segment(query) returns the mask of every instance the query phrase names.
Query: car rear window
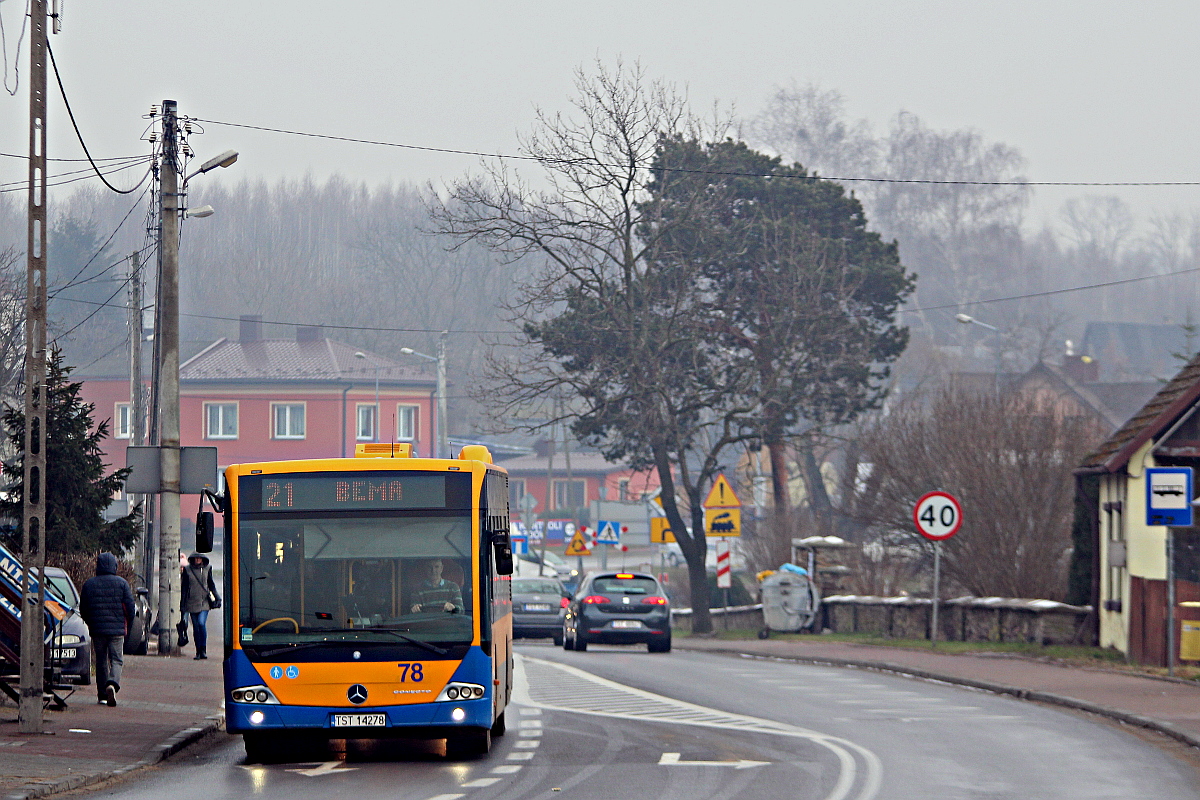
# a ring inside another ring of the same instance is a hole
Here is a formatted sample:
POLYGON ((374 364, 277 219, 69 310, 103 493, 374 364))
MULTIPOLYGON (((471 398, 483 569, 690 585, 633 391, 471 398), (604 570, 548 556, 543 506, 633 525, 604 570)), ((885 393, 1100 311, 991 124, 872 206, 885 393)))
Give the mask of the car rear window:
POLYGON ((553 581, 520 579, 512 581, 512 592, 515 594, 561 594, 561 590, 559 584, 553 581))
POLYGON ((593 591, 602 594, 615 594, 642 595, 657 594, 657 583, 651 578, 634 577, 632 578, 602 577, 596 579, 593 585, 593 591))

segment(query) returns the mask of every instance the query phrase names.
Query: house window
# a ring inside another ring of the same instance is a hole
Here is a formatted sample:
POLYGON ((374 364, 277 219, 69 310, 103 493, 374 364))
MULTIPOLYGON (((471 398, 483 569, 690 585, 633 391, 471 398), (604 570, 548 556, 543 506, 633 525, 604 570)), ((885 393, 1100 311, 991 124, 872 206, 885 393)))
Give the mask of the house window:
POLYGON ((415 441, 418 437, 418 407, 411 405, 398 405, 396 417, 397 435, 397 441, 415 441))
POLYGON ((132 436, 132 412, 130 403, 117 403, 115 408, 113 437, 117 439, 130 439, 132 436))
POLYGON ((376 437, 376 415, 377 407, 373 404, 358 404, 356 414, 356 436, 359 441, 373 441, 376 437))
POLYGON ((562 509, 573 509, 583 507, 586 503, 586 482, 582 480, 555 480, 554 485, 555 508, 562 509))
POLYGON ((273 417, 273 437, 277 439, 305 439, 305 405, 301 403, 277 403, 272 405, 273 417))
POLYGON ((526 483, 524 479, 518 479, 510 478, 509 482, 510 502, 510 507, 515 512, 522 509, 520 502, 526 493, 526 483))
POLYGON ((238 435, 238 403, 204 403, 205 417, 205 438, 210 439, 236 439, 238 435))

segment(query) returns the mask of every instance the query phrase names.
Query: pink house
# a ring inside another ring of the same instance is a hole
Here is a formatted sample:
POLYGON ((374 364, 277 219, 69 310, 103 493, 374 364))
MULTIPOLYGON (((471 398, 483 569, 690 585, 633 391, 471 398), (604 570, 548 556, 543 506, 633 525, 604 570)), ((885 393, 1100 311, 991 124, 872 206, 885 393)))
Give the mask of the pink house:
MULTIPOLYGON (((298 327, 294 339, 263 339, 259 321, 243 318, 238 340, 223 338, 206 345, 180 365, 182 446, 216 446, 219 466, 254 461, 352 456, 357 442, 412 442, 418 455, 430 455, 435 441, 435 379, 420 368, 325 338, 318 327, 298 327)), ((123 467, 131 429, 131 394, 126 359, 115 359, 71 376, 83 382, 82 398, 96 405, 95 419, 110 419, 110 436, 104 444, 108 464, 123 467)))

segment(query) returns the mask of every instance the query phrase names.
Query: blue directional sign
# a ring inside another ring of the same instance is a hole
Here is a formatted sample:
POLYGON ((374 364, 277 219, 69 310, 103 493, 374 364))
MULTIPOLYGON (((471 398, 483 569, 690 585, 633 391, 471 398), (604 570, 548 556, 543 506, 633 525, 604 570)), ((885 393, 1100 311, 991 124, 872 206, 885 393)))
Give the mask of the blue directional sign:
POLYGON ((597 522, 597 533, 595 541, 599 544, 616 545, 620 545, 620 526, 617 522, 601 520, 597 522))
POLYGON ((1193 470, 1189 467, 1173 467, 1169 468, 1146 468, 1146 489, 1147 525, 1157 526, 1190 527, 1193 523, 1192 501, 1193 495, 1193 470))

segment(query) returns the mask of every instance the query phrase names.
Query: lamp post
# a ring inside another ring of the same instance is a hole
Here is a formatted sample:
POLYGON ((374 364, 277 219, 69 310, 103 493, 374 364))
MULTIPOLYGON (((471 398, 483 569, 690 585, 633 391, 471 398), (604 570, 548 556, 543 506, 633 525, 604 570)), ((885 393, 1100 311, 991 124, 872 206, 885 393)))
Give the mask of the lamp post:
POLYGON ((162 166, 160 176, 160 222, 158 324, 156 331, 157 369, 160 381, 158 389, 160 468, 161 486, 159 524, 159 654, 169 656, 177 652, 176 625, 179 616, 180 480, 179 305, 179 220, 188 180, 213 169, 232 165, 238 158, 238 152, 229 150, 203 163, 200 168, 179 181, 179 127, 177 119, 177 102, 165 99, 162 106, 162 166))
POLYGON ((997 327, 980 321, 971 316, 964 313, 959 313, 954 316, 957 322, 964 324, 974 324, 998 333, 999 329, 997 327))
MULTIPOLYGON (((375 397, 374 410, 373 431, 373 441, 379 443, 380 411, 379 384, 379 363, 374 363, 375 377, 375 397)), ((359 351, 354 354, 355 358, 365 360, 367 357, 365 353, 359 351)))
POLYGON ((419 352, 407 347, 400 348, 401 353, 415 356, 436 362, 437 368, 437 403, 438 407, 436 428, 437 432, 435 457, 447 458, 451 457, 448 441, 448 428, 446 422, 447 407, 446 386, 446 367, 445 344, 448 331, 442 331, 439 337, 437 356, 432 356, 419 352))

